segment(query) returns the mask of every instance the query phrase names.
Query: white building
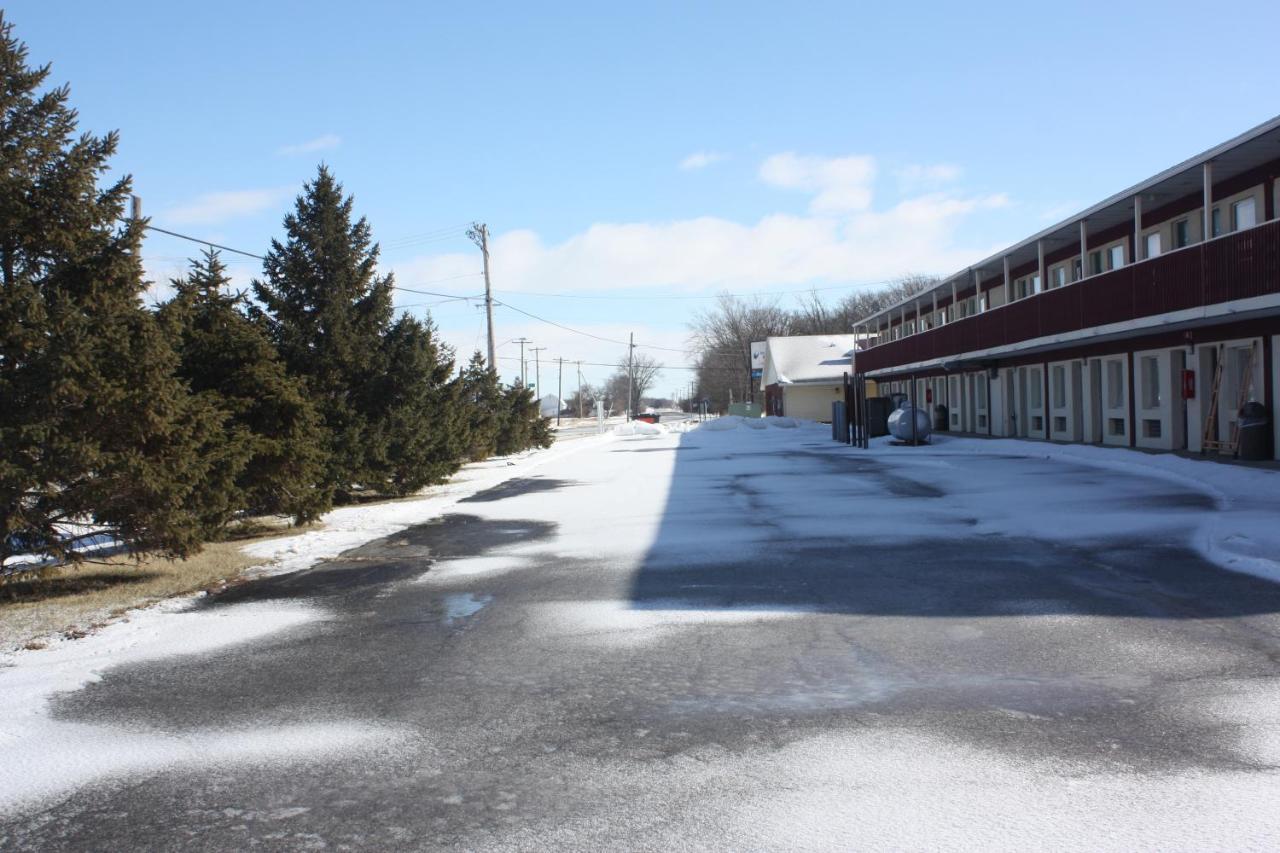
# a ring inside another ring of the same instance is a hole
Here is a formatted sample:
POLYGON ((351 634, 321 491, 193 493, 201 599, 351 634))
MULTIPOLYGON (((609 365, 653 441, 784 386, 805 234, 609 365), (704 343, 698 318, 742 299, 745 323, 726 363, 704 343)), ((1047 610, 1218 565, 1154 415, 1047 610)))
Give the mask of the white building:
POLYGON ((555 395, 550 394, 541 398, 539 402, 540 408, 540 414, 545 417, 555 417, 563 408, 563 402, 555 395))
POLYGON ((760 387, 765 393, 765 414, 830 422, 833 402, 844 400, 843 382, 845 374, 851 373, 850 360, 858 338, 855 334, 771 337, 766 340, 763 374, 760 387))

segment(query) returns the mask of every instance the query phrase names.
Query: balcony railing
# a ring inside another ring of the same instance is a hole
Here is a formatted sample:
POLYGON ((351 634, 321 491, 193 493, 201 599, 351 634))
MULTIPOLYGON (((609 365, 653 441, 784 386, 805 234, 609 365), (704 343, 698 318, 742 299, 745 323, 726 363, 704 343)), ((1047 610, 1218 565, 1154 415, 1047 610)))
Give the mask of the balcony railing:
POLYGON ((933 360, 1175 311, 1280 292, 1280 221, 1273 221, 1057 288, 857 353, 857 372, 875 372, 901 365, 933 360))

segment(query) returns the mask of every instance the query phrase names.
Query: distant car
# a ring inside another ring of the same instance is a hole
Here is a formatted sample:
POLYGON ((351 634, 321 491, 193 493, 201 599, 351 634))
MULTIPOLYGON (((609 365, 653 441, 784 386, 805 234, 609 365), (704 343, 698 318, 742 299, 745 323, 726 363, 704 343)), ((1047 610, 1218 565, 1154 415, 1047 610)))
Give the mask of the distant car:
POLYGON ((634 420, 657 424, 659 421, 659 414, 656 412, 646 412, 636 416, 634 420))

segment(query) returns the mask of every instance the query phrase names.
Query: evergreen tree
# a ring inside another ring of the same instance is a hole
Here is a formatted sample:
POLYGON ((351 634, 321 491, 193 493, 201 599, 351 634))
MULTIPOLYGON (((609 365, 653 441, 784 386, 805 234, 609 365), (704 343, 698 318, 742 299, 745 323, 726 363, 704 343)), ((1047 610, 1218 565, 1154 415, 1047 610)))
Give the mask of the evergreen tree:
POLYGON ((193 435, 216 425, 216 418, 192 406, 183 384, 174 377, 175 358, 154 318, 140 303, 145 286, 139 254, 144 221, 120 222, 131 187, 127 175, 104 188, 97 185, 117 147, 117 134, 76 136, 77 118, 66 86, 42 91, 50 67, 29 68, 26 50, 0 12, 0 559, 35 547, 61 560, 81 558, 84 541, 75 538, 97 528, 133 549, 185 554, 199 546, 200 525, 189 509, 188 496, 210 467, 197 453, 193 435))
POLYGON ((497 438, 505 414, 502 409, 502 392, 496 372, 488 367, 483 356, 477 350, 459 376, 459 404, 464 422, 462 433, 462 455, 468 460, 477 462, 496 454, 497 438))
POLYGON ((365 218, 352 222, 353 201, 323 165, 314 180, 306 185, 292 212, 285 217, 286 241, 274 241, 264 263, 264 279, 253 282, 254 293, 264 308, 255 315, 263 321, 290 374, 301 378, 324 423, 326 464, 324 483, 341 495, 351 488, 375 486, 387 478, 379 463, 390 451, 379 443, 388 433, 372 422, 376 403, 369 391, 383 365, 383 339, 390 329, 392 314, 392 277, 376 275, 378 251, 365 218))
POLYGON ((502 391, 499 409, 500 413, 496 443, 496 453, 503 456, 534 448, 550 447, 554 439, 550 429, 549 420, 541 415, 539 404, 532 389, 517 382, 502 391))
POLYGON ((222 415, 223 428, 202 437, 204 454, 215 462, 213 474, 192 495, 195 510, 210 533, 223 526, 237 513, 289 515, 298 523, 313 519, 331 505, 331 492, 322 482, 324 456, 319 417, 299 381, 289 375, 262 327, 245 316, 247 301, 242 294, 225 293, 231 281, 218 254, 209 249, 201 260, 192 261, 189 276, 172 281, 176 295, 159 309, 158 315, 179 355, 179 374, 197 401, 222 415))
POLYGON ((380 491, 400 495, 412 493, 430 484, 441 482, 458 470, 464 450, 465 422, 460 404, 458 383, 450 381, 453 370, 452 353, 437 343, 434 326, 429 322, 421 322, 406 314, 394 323, 383 341, 381 369, 367 387, 367 409, 371 414, 372 446, 378 454, 370 467, 383 472, 383 479, 376 485, 380 491))

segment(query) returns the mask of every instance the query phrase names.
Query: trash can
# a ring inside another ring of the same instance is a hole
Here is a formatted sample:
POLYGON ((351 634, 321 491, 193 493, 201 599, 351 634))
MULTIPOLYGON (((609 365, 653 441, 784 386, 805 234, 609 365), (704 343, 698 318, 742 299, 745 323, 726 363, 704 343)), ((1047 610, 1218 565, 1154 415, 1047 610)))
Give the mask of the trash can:
POLYGON ((1270 419, 1268 411, 1262 403, 1255 401, 1250 401, 1241 408, 1238 414, 1239 441, 1237 455, 1240 460, 1268 460, 1272 458, 1270 419))
POLYGON ((866 418, 868 437, 873 438, 889 434, 888 419, 893 409, 890 398, 886 397, 871 397, 866 399, 866 418))
POLYGON ((949 415, 948 408, 942 404, 936 404, 933 409, 934 419, 934 430, 939 431, 946 431, 949 427, 949 415))

